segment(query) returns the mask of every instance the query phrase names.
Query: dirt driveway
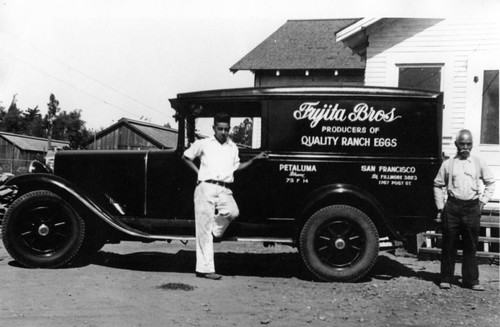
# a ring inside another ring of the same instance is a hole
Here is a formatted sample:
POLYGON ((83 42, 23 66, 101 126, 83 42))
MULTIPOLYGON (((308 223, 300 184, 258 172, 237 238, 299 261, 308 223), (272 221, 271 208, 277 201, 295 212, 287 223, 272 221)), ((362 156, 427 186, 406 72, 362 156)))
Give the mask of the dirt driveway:
POLYGON ((90 264, 59 269, 28 269, 20 267, 10 258, 0 242, 0 276, 2 284, 0 294, 0 321, 2 326, 260 326, 500 326, 499 269, 497 264, 484 264, 480 266, 481 279, 486 288, 486 292, 476 292, 456 286, 448 291, 442 291, 437 286, 439 263, 435 261, 420 261, 414 258, 395 257, 386 253, 381 255, 370 277, 356 283, 323 283, 311 281, 301 266, 296 250, 283 246, 265 248, 258 244, 228 242, 215 245, 217 271, 225 276, 221 281, 212 281, 196 278, 193 273, 195 259, 194 244, 166 243, 147 244, 124 242, 119 245, 106 245, 90 264))

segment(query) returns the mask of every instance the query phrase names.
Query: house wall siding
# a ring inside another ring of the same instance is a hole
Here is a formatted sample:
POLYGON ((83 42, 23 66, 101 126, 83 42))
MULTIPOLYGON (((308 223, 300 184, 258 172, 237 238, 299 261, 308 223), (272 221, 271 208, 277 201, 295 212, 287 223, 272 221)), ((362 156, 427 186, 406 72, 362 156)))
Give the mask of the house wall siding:
POLYGON ((363 85, 364 81, 364 77, 362 75, 358 76, 342 76, 341 73, 336 77, 333 70, 329 75, 319 76, 304 76, 304 72, 298 73, 294 76, 280 76, 266 75, 256 72, 255 76, 254 85, 256 87, 276 87, 295 86, 299 85, 304 86, 334 86, 341 84, 363 85))
POLYGON ((471 19, 388 19, 384 24, 376 25, 369 30, 369 46, 367 50, 367 57, 365 81, 365 85, 386 86, 397 86, 397 70, 396 63, 405 63, 424 64, 429 63, 442 64, 444 69, 443 76, 444 92, 448 92, 445 96, 445 107, 449 114, 445 114, 445 119, 443 129, 445 140, 445 145, 449 145, 448 139, 464 127, 466 108, 466 92, 468 73, 467 69, 469 60, 480 53, 488 52, 497 53, 499 48, 498 24, 495 22, 471 19))
MULTIPOLYGON (((483 62, 483 58, 496 58, 496 63, 488 64, 495 69, 499 68, 500 38, 499 24, 495 21, 476 19, 410 19, 399 18, 385 20, 368 28, 368 40, 365 85, 384 86, 398 86, 398 64, 433 64, 442 67, 442 90, 444 94, 443 137, 443 150, 446 155, 455 154, 454 137, 459 130, 465 128, 470 129, 475 137, 475 152, 486 160, 492 167, 496 177, 500 179, 500 149, 498 145, 479 145, 481 106, 481 94, 480 83, 475 85, 474 76, 482 77, 481 72, 488 67, 483 62)), ((496 198, 500 194, 497 187, 496 198)))

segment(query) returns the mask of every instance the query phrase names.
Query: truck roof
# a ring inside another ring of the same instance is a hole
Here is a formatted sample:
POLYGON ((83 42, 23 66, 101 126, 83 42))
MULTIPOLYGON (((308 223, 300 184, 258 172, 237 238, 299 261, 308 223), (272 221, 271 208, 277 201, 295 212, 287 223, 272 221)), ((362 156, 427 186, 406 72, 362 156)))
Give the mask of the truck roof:
POLYGON ((385 96, 396 97, 429 98, 436 98, 440 96, 442 92, 436 92, 386 87, 360 86, 336 86, 334 87, 281 87, 245 88, 227 89, 211 90, 183 93, 179 93, 176 99, 170 99, 172 104, 178 101, 188 100, 229 99, 254 99, 276 97, 302 97, 315 96, 313 97, 323 96, 327 97, 332 96, 356 96, 360 95, 381 97, 385 96))

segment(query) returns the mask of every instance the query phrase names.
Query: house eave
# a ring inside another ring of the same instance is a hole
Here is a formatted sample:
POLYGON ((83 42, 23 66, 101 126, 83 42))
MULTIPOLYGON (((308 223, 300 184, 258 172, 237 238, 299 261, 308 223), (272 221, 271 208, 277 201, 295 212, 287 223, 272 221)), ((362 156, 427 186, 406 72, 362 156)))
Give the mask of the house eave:
POLYGON ((384 18, 376 17, 372 17, 368 18, 364 18, 353 24, 343 29, 336 33, 336 42, 343 41, 360 32, 364 30, 368 27, 376 23, 382 19, 384 18))

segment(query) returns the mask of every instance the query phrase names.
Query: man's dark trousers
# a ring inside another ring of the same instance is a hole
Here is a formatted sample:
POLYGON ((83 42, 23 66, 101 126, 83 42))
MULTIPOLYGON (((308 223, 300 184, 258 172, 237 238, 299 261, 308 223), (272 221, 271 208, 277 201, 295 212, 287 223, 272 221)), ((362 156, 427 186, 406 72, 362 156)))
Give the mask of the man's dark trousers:
POLYGON ((453 198, 450 195, 443 210, 442 218, 443 224, 443 239, 441 265, 441 282, 452 283, 454 274, 455 262, 455 258, 460 234, 462 237, 463 253, 462 264, 462 274, 463 284, 470 287, 479 284, 479 270, 476 255, 479 235, 481 211, 478 199, 466 201, 453 198))

